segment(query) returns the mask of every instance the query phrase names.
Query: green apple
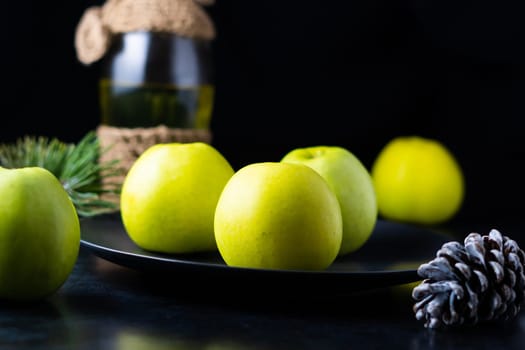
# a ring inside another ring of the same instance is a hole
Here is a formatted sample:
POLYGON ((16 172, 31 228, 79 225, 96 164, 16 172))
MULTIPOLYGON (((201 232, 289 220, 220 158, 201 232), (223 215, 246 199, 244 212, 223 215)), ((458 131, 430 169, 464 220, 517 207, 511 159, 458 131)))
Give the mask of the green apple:
POLYGON ((67 193, 57 178, 49 171, 40 167, 32 167, 9 169, 0 167, 0 298, 14 300, 34 300, 46 297, 59 289, 69 276, 77 260, 80 243, 80 227, 77 212, 67 193))
POLYGON ((436 225, 450 220, 461 208, 465 195, 465 178, 461 166, 451 151, 441 141, 414 135, 409 136, 398 136, 389 141, 379 153, 373 164, 371 173, 378 199, 379 214, 386 219, 423 225, 436 225))
POLYGON ((341 209, 343 221, 343 237, 339 255, 344 255, 356 251, 364 245, 372 234, 378 215, 378 211, 375 192, 370 174, 360 160, 352 153, 343 147, 321 145, 294 149, 281 158, 281 162, 301 164, 307 165, 318 172, 328 183, 338 199, 341 209))
POLYGON ((327 268, 337 256, 342 238, 342 221, 340 208, 336 197, 324 179, 316 172, 305 165, 274 162, 251 163, 237 171, 227 183, 217 203, 214 222, 215 234, 218 249, 227 265, 240 267, 278 269, 321 270, 327 268))
POLYGON ((201 142, 167 143, 153 145, 141 154, 131 166, 123 181, 120 198, 121 216, 126 231, 131 239, 140 247, 146 250, 167 253, 190 253, 216 250, 216 246, 213 229, 214 212, 221 191, 234 172, 233 168, 221 153, 211 145, 201 142))

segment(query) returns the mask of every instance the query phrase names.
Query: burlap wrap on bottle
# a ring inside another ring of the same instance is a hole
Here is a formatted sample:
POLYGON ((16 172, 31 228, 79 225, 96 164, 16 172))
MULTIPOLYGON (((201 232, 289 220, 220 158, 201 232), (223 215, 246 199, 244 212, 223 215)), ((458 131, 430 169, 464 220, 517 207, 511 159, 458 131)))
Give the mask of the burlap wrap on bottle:
MULTIPOLYGON (((89 65, 101 59, 107 52, 111 45, 114 34, 138 31, 173 33, 185 37, 208 40, 212 40, 215 36, 214 24, 202 7, 213 4, 215 0, 108 0, 101 6, 93 6, 87 9, 81 17, 76 29, 75 38, 75 47, 78 60, 85 65, 89 65)), ((123 171, 120 178, 103 179, 109 182, 122 182, 127 171, 139 155, 147 148, 157 143, 201 141, 211 143, 212 135, 208 129, 171 128, 164 125, 149 127, 124 128, 101 124, 96 129, 101 147, 104 151, 99 160, 104 162, 117 158, 123 171)))
POLYGON ((161 125, 156 127, 142 128, 120 128, 103 125, 97 126, 97 134, 100 140, 101 147, 104 149, 110 147, 109 151, 101 154, 100 161, 105 162, 114 159, 119 159, 119 164, 125 169, 129 169, 138 156, 149 147, 155 144, 161 143, 178 142, 192 142, 196 140, 209 143, 211 142, 211 135, 209 131, 205 129, 193 129, 171 128, 161 125))
POLYGON ((215 36, 215 30, 213 22, 199 4, 206 5, 212 4, 214 0, 107 0, 103 6, 93 6, 87 9, 82 16, 77 26, 75 36, 75 47, 78 60, 84 64, 88 65, 102 58, 110 47, 112 34, 136 31, 146 31, 175 33, 182 36, 207 40, 212 40, 215 36))

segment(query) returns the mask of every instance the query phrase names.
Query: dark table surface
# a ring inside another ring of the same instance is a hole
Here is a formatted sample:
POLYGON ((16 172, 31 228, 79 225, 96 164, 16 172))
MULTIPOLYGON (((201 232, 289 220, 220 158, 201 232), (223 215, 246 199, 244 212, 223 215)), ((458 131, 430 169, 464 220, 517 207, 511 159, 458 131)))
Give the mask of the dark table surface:
POLYGON ((479 324, 469 328, 441 331, 425 329, 422 323, 416 320, 412 310, 411 285, 369 290, 331 298, 314 299, 302 298, 282 299, 265 297, 264 293, 229 297, 219 280, 201 281, 199 277, 180 279, 172 275, 148 276, 142 272, 122 266, 96 256, 86 246, 81 246, 77 264, 65 284, 47 300, 28 304, 0 302, 0 349, 35 349, 214 349, 389 349, 523 349, 525 345, 525 314, 523 310, 510 322, 499 324, 479 324))

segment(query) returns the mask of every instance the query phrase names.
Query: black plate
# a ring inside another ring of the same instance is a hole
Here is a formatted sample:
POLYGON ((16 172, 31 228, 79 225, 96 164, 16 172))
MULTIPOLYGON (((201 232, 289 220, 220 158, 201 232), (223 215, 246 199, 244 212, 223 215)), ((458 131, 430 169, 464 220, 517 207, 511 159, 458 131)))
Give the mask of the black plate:
POLYGON ((245 290, 252 289, 273 291, 279 294, 285 292, 300 293, 327 290, 332 295, 402 284, 419 280, 416 270, 419 265, 432 259, 443 243, 450 240, 449 236, 420 227, 379 220, 369 241, 358 251, 339 258, 328 268, 322 271, 274 270, 230 267, 225 264, 219 253, 183 254, 162 254, 145 251, 134 244, 126 233, 118 213, 81 219, 81 244, 89 249, 97 256, 119 265, 164 278, 175 279, 189 278, 192 284, 210 284, 218 282, 217 288, 232 287, 245 290))

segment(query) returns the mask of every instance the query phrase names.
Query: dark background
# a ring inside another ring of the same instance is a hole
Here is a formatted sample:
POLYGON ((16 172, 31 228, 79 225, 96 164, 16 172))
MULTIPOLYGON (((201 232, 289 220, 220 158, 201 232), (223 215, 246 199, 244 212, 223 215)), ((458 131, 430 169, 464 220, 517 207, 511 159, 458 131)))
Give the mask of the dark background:
MULTIPOLYGON (((523 139, 524 100, 522 6, 520 1, 457 0, 279 1, 219 0, 207 10, 215 23, 218 35, 213 43, 216 96, 212 126, 214 144, 236 168, 255 161, 278 160, 292 148, 320 144, 332 144, 347 147, 369 168, 379 151, 392 137, 414 134, 439 139, 455 154, 464 170, 467 182, 467 198, 458 217, 482 221, 498 226, 507 217, 519 222, 522 216, 525 180, 522 166, 525 150, 523 139)), ((98 125, 98 64, 84 66, 75 58, 74 34, 77 23, 87 7, 103 3, 95 0, 56 0, 44 2, 8 2, 3 6, 1 22, 2 109, 0 143, 10 142, 24 135, 45 135, 73 142, 98 125)))

